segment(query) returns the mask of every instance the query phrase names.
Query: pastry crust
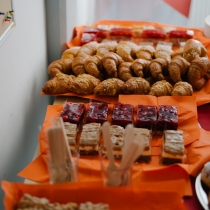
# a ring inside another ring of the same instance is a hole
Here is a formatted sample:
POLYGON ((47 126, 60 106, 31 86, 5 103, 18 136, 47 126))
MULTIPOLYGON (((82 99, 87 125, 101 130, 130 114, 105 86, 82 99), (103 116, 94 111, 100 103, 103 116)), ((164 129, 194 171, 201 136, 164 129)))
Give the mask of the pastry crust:
POLYGON ((132 67, 131 69, 132 62, 124 62, 120 64, 118 68, 118 75, 119 79, 120 79, 125 82, 126 81, 132 77, 133 76, 132 67))
POLYGON ((193 89, 191 85, 187 82, 179 81, 181 82, 177 82, 173 87, 171 94, 173 96, 192 96, 193 92, 193 89))
POLYGON ((122 89, 125 94, 148 94, 150 90, 150 86, 149 82, 144 79, 145 78, 137 77, 132 77, 124 83, 122 89))
POLYGON ((140 46, 136 51, 136 57, 139 58, 147 60, 152 60, 154 55, 155 50, 153 46, 147 45, 145 46, 140 46))
POLYGON ((138 58, 140 59, 136 59, 133 61, 131 66, 133 70, 136 75, 136 76, 141 77, 147 76, 149 72, 149 67, 150 61, 148 60, 142 59, 138 58))
POLYGON ((163 80, 156 82, 151 86, 150 90, 149 95, 158 96, 170 96, 171 94, 172 89, 172 85, 168 82, 166 80, 163 80))
POLYGON ((74 46, 66 50, 62 53, 61 59, 69 59, 73 60, 77 55, 79 51, 79 49, 82 47, 78 46, 74 46))
POLYGON ((96 55, 102 57, 107 53, 110 52, 116 52, 118 43, 115 41, 108 41, 110 42, 100 43, 100 44, 97 50, 96 55))
POLYGON ((111 79, 107 79, 101 82, 96 86, 94 90, 94 94, 99 95, 104 95, 115 96, 121 93, 122 93, 122 89, 124 82, 122 80, 115 78, 109 78, 111 79))
POLYGON ((99 43, 95 42, 97 41, 94 41, 87 43, 83 45, 82 46, 79 50, 78 53, 79 56, 82 52, 82 54, 84 53, 91 56, 96 54, 96 52, 99 46, 99 43))
POLYGON ((63 122, 65 130, 69 145, 71 145, 75 146, 76 144, 77 129, 77 125, 72 123, 67 122, 63 122))
POLYGON ((173 51, 168 49, 164 47, 160 47, 156 49, 154 53, 155 58, 163 58, 166 59, 169 63, 171 60, 171 55, 173 51))

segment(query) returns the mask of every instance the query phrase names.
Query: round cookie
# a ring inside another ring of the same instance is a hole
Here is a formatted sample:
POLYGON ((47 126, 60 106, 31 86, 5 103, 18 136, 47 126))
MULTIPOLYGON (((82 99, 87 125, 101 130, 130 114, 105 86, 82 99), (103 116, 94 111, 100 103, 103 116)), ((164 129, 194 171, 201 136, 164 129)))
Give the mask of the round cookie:
POLYGON ((204 184, 209 188, 210 188, 210 161, 206 163, 203 168, 201 172, 201 179, 204 184))

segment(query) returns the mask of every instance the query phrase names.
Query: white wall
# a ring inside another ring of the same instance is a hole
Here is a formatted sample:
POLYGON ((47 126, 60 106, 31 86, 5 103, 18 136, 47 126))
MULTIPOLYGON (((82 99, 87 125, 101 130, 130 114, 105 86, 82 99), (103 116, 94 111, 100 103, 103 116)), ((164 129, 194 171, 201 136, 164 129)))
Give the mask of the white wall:
MULTIPOLYGON (((0 111, 0 180, 17 181, 21 181, 23 180, 15 175, 20 171, 32 160, 38 140, 38 126, 42 124, 45 116, 46 108, 49 102, 49 97, 42 96, 40 95, 41 89, 44 83, 48 79, 47 70, 47 55, 46 34, 45 1, 41 0, 27 1, 29 0, 13 0, 16 24, 15 28, 0 47, 0 68, 1 72, 0 79, 0 96, 1 100, 0 111)), ((1 190, 0 195, 1 202, 0 209, 3 209, 3 193, 1 190)))

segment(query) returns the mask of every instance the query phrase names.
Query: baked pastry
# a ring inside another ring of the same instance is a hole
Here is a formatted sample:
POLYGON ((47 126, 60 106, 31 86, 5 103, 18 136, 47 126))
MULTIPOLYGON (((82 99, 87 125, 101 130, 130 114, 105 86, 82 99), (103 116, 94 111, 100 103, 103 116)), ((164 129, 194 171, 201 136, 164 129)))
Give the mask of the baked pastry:
POLYGON ((99 95, 115 96, 118 95, 123 92, 122 89, 124 82, 121 80, 117 78, 110 78, 108 79, 107 79, 99 83, 94 89, 94 94, 99 95))
POLYGON ((96 54, 97 48, 98 50, 99 43, 95 42, 97 41, 93 41, 88 43, 87 43, 81 46, 81 47, 78 52, 78 54, 79 56, 82 52, 82 54, 84 53, 91 56, 96 54))
MULTIPOLYGON (((108 204, 100 203, 94 204, 91 202, 88 202, 84 203, 80 203, 79 208, 78 210, 109 210, 109 206, 108 204)), ((72 210, 74 210, 73 208, 72 210)))
POLYGON ((103 102, 89 102, 89 105, 88 110, 86 116, 86 123, 91 123, 93 122, 103 124, 106 120, 107 122, 108 114, 108 104, 103 102))
POLYGON ((62 53, 61 59, 69 59, 73 60, 77 55, 79 50, 81 47, 79 46, 74 46, 66 50, 62 53))
POLYGON ((178 82, 174 85, 172 90, 171 92, 171 96, 192 96, 193 92, 193 89, 191 85, 187 82, 179 81, 181 82, 178 82))
POLYGON ((154 55, 155 50, 153 46, 147 45, 145 46, 140 46, 136 51, 136 57, 139 58, 147 60, 152 60, 154 55))
POLYGON ((132 77, 124 83, 122 87, 123 93, 128 94, 140 94, 145 95, 143 94, 148 94, 150 90, 150 86, 149 82, 144 79, 145 78, 137 77, 132 77))
POLYGON ((64 122, 68 122, 73 124, 77 124, 78 125, 82 123, 86 108, 85 105, 86 104, 80 103, 66 102, 63 106, 61 113, 60 114, 60 118, 61 116, 64 122))
POLYGON ((91 75, 87 74, 80 74, 80 76, 79 74, 71 84, 70 89, 71 92, 74 92, 80 94, 84 94, 84 95, 88 94, 92 94, 94 92, 94 88, 100 83, 100 80, 91 75))
POLYGON ((171 30, 168 34, 169 39, 175 46, 179 46, 180 44, 180 42, 185 42, 189 39, 192 39, 194 35, 194 31, 192 30, 171 30))
POLYGON ((187 78, 188 82, 192 85, 193 89, 198 90, 202 89, 206 82, 206 80, 205 76, 210 70, 210 62, 208 58, 202 57, 197 57, 191 61, 189 69, 187 74, 187 78))
POLYGON ((165 130, 163 135, 162 148, 161 159, 162 157, 162 163, 165 165, 173 164, 178 163, 182 163, 183 161, 184 156, 185 152, 184 142, 183 135, 183 131, 181 130, 165 130))
POLYGON ((101 80, 103 77, 102 71, 103 67, 101 59, 102 58, 96 55, 94 55, 90 57, 84 62, 85 71, 89 74, 101 80))
POLYGON ((159 81, 162 80, 166 79, 165 78, 164 74, 167 74, 168 62, 165 58, 157 58, 155 59, 154 59, 150 62, 149 67, 150 74, 151 74, 153 78, 159 81))
POLYGON ((100 137, 101 133, 101 124, 99 123, 90 123, 83 125, 83 126, 80 138, 79 147, 80 154, 84 155, 85 154, 91 154, 93 155, 98 154, 99 150, 100 137))
POLYGON ((57 73, 71 74, 72 72, 72 59, 58 59, 60 60, 56 60, 51 63, 48 67, 48 74, 53 77, 55 77, 57 73))
POLYGON ((208 163, 205 163, 202 169, 201 174, 201 180, 205 186, 209 189, 210 189, 210 162, 206 162, 208 163))
POLYGON ((118 68, 118 78, 125 82, 126 81, 132 77, 133 75, 132 69, 131 66, 132 62, 124 62, 120 64, 118 68))
POLYGON ((144 128, 134 128, 134 136, 140 134, 140 135, 144 142, 144 149, 142 153, 138 159, 137 157, 137 162, 149 163, 151 160, 151 142, 150 144, 151 136, 151 130, 144 128))
POLYGON ((139 58, 140 59, 135 59, 132 63, 131 67, 133 70, 136 76, 140 77, 144 77, 148 75, 149 71, 149 67, 148 69, 150 62, 151 61, 143 59, 139 58))
POLYGON ((156 130, 161 132, 165 130, 177 130, 178 126, 178 111, 176 106, 165 105, 162 105, 158 106, 158 115, 156 125, 156 130))
POLYGON ((67 122, 62 123, 64 124, 64 127, 67 138, 69 144, 71 149, 76 149, 75 146, 76 146, 77 136, 77 124, 75 124, 67 122))
POLYGON ((85 72, 85 68, 84 64, 86 60, 90 58, 90 55, 89 55, 85 53, 81 53, 77 55, 78 56, 74 58, 72 62, 72 69, 73 73, 77 76, 80 74, 84 74, 85 72))
POLYGON ((72 84, 76 77, 72 75, 62 74, 64 73, 58 73, 53 78, 46 82, 42 88, 42 91, 46 94, 61 94, 70 92, 70 88, 72 84))
POLYGON ((200 41, 193 39, 189 39, 189 41, 188 39, 183 47, 183 57, 189 62, 190 62, 197 57, 207 57, 207 51, 206 49, 200 41))
POLYGON ((109 52, 105 54, 102 58, 102 62, 103 66, 105 69, 107 73, 110 78, 116 78, 118 77, 117 73, 117 69, 119 65, 123 62, 122 58, 117 54, 113 52, 109 52))
POLYGON ((171 60, 171 53, 174 51, 167 49, 169 48, 163 47, 160 47, 156 48, 156 49, 154 53, 155 58, 163 58, 167 60, 169 63, 171 60))
POLYGON ((117 51, 116 51, 119 56, 124 60, 122 61, 128 62, 132 62, 134 60, 137 47, 138 46, 134 43, 129 41, 120 41, 117 46, 117 51))
POLYGON ((178 82, 182 80, 181 78, 187 71, 190 65, 190 63, 182 57, 180 56, 176 57, 178 56, 174 57, 171 61, 168 66, 168 70, 170 77, 174 83, 178 82))
POLYGON ((132 124, 133 122, 133 112, 134 110, 133 105, 129 104, 119 103, 115 103, 117 104, 114 104, 112 116, 112 124, 114 125, 118 125, 124 127, 128 124, 132 124))
MULTIPOLYGON (((113 154, 114 156, 119 158, 122 157, 122 151, 124 143, 124 136, 125 130, 122 126, 116 125, 110 125, 110 137, 112 142, 113 154)), ((103 151, 102 151, 105 155, 106 153, 106 148, 104 144, 103 147, 103 151)))
POLYGON ((183 57, 183 47, 181 47, 177 49, 172 52, 171 57, 172 59, 176 57, 183 57))
POLYGON ((96 55, 102 57, 107 53, 110 52, 114 52, 115 54, 117 47, 118 43, 115 41, 110 41, 108 42, 100 43, 100 46, 99 44, 98 48, 96 52, 96 55))
POLYGON ((137 105, 137 109, 136 120, 135 126, 141 128, 145 128, 150 130, 154 130, 157 119, 157 107, 155 106, 139 105, 137 105))
POLYGON ((150 89, 149 95, 158 96, 170 96, 171 94, 172 88, 173 88, 171 84, 165 80, 160 80, 162 81, 158 81, 153 84, 150 89))

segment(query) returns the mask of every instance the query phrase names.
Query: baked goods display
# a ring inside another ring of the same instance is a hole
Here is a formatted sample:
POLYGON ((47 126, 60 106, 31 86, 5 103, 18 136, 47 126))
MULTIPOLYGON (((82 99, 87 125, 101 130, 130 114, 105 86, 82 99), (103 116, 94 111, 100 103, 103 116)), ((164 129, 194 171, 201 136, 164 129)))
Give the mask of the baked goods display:
MULTIPOLYGON (((131 41, 109 41, 99 43, 95 41, 87 43, 74 49, 76 46, 64 51, 60 59, 51 63, 48 68, 48 72, 52 78, 44 84, 42 91, 46 94, 52 94, 75 93, 81 95, 86 95, 90 94, 114 96, 121 94, 134 94, 162 96, 170 96, 172 88, 180 81, 189 83, 192 87, 194 91, 202 89, 210 77, 210 62, 205 48, 202 43, 197 40, 192 39, 188 39, 184 45, 176 50, 172 50, 168 45, 160 44, 155 47, 150 45, 139 45, 131 41), (153 88, 152 85, 160 80, 161 82, 157 87, 153 88), (110 86, 117 91, 106 91, 110 86), (117 82, 109 79, 118 79, 117 82), (123 83, 124 88, 120 89, 123 83), (142 86, 146 88, 143 91, 142 86), (164 91, 165 87, 168 91, 164 91), (162 83, 165 80, 164 85, 162 83)), ((178 95, 186 94, 183 92, 178 95)), ((179 83, 180 86, 185 83, 179 83)))
POLYGON ((165 130, 163 135, 162 148, 161 159, 162 157, 162 163, 166 165, 177 163, 182 163, 185 154, 184 150, 185 150, 184 146, 183 131, 181 130, 165 130))
POLYGON ((47 198, 43 197, 40 198, 40 197, 33 196, 27 193, 25 193, 21 198, 16 209, 17 210, 57 210, 55 209, 64 210, 109 210, 109 205, 104 203, 93 203, 89 201, 86 201, 88 202, 78 204, 74 202, 70 202, 63 204, 62 204, 58 202, 53 202, 55 203, 50 202, 47 198))

